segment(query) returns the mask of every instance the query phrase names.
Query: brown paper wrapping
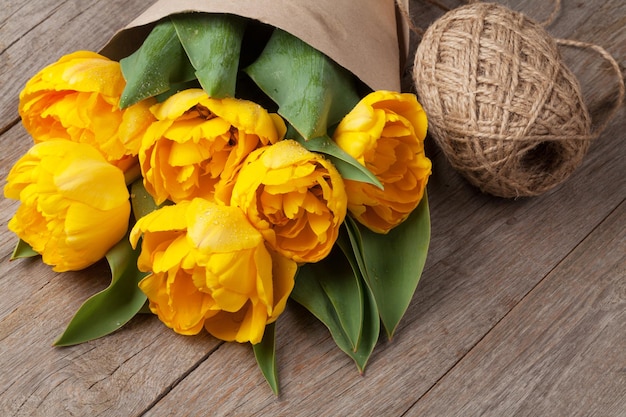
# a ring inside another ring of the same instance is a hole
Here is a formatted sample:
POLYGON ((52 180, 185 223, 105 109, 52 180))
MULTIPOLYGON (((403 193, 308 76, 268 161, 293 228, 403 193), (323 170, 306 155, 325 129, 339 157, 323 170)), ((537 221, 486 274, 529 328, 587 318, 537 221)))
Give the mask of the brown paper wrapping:
MULTIPOLYGON (((326 55, 351 72, 372 89, 377 90, 383 89, 401 91, 401 74, 408 52, 409 36, 408 27, 402 13, 397 9, 395 0, 159 0, 125 28, 116 34, 102 50, 102 54, 112 59, 118 60, 130 54, 139 47, 156 21, 171 14, 196 11, 200 12, 227 13, 254 19, 284 30, 299 38, 326 55)), ((403 6, 408 11, 408 0, 398 0, 403 6)))

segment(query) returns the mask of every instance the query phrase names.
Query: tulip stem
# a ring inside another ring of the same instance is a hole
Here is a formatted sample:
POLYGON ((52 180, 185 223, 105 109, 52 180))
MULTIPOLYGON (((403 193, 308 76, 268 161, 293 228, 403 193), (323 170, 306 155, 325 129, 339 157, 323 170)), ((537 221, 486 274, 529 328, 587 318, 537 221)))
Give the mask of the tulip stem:
POLYGON ((124 176, 126 185, 129 186, 141 177, 141 172, 140 165, 138 164, 134 164, 124 171, 124 176))

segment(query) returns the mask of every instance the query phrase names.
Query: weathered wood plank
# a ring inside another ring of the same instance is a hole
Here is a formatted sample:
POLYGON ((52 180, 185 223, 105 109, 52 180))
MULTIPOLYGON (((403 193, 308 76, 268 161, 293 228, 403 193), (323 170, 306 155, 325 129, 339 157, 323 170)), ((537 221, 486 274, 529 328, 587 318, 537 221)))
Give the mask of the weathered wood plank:
POLYGON ((528 416, 623 416, 626 409, 626 239, 626 202, 624 202, 588 237, 569 255, 421 400, 406 414, 413 416, 499 416, 505 415, 528 416))
POLYGON ((3 93, 0 97, 0 132, 17 119, 18 94, 28 79, 45 66, 55 61, 62 55, 80 49, 99 50, 114 33, 123 27, 155 0, 143 1, 111 0, 104 2, 96 0, 83 1, 73 0, 46 0, 35 2, 19 1, 3 2, 0 13, 0 88, 3 93))
MULTIPOLYGON (((429 188, 434 232, 427 267, 415 298, 393 342, 382 341, 371 360, 366 375, 361 377, 349 359, 335 348, 325 329, 293 303, 278 323, 278 353, 283 395, 275 399, 258 371, 249 346, 222 344, 206 335, 190 338, 176 336, 153 317, 140 317, 114 335, 76 347, 59 349, 49 346, 84 298, 107 285, 107 267, 100 264, 83 273, 57 275, 36 261, 8 262, 14 239, 6 229, 0 230, 0 407, 1 415, 141 415, 145 410, 148 415, 400 415, 413 407, 451 368, 466 366, 469 372, 480 373, 480 349, 483 337, 499 331, 498 323, 521 301, 520 310, 530 298, 525 298, 555 267, 590 234, 600 246, 605 232, 593 230, 625 199, 626 189, 624 172, 626 115, 625 108, 593 148, 580 169, 561 187, 539 198, 507 202, 480 194, 453 172, 432 145, 428 150, 436 166, 429 188), (463 358, 473 358, 467 366, 463 358)), ((104 2, 51 1, 38 12, 29 2, 13 2, 7 15, 0 14, 1 78, 12 82, 2 86, 4 94, 0 99, 0 127, 16 119, 17 93, 28 77, 60 55, 79 48, 98 49, 112 33, 149 5, 142 1, 115 1, 104 2), (25 19, 17 25, 15 16, 25 19)), ((610 34, 598 22, 613 28, 624 20, 622 1, 608 0, 603 3, 566 5, 552 28, 557 36, 584 35, 584 40, 602 43, 624 63, 624 31, 610 34), (585 19, 598 9, 602 16, 585 19)), ((19 124, 0 134, 0 178, 5 178, 9 168, 28 147, 29 139, 19 124)), ((597 64, 585 93, 597 103, 596 113, 600 115, 612 87, 605 65, 597 64)), ((584 78, 588 59, 585 51, 569 51, 573 69, 584 78)), ((17 206, 14 202, 0 199, 0 220, 4 226, 17 206)), ((598 356, 621 336, 602 333, 602 343, 592 353, 598 356)), ((543 381, 521 371, 520 375, 540 387, 543 381)), ((544 17, 544 6, 536 7, 539 18, 544 17)), ((545 375, 552 378, 558 370, 548 369, 545 375)), ((601 269, 589 272, 600 280, 601 269)), ((506 377, 495 373, 494 380, 506 377)), ((532 0, 520 4, 538 4, 532 0)), ((576 372, 593 363, 585 363, 576 372)))
POLYGON ((1 292, 4 298, 15 298, 15 306, 3 316, 0 322, 0 367, 2 374, 0 381, 0 412, 3 416, 22 415, 138 415, 209 354, 221 343, 207 335, 192 338, 179 336, 169 331, 153 316, 138 316, 120 331, 105 338, 73 347, 55 348, 51 346, 80 304, 89 296, 106 287, 107 265, 99 264, 79 273, 54 274, 40 262, 20 261, 20 269, 3 270, 1 292))

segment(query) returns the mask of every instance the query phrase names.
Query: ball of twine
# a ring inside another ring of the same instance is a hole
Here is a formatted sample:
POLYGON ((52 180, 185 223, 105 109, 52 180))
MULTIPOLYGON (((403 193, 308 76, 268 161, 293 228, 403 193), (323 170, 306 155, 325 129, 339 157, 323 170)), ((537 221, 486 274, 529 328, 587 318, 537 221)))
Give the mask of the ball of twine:
POLYGON ((416 51, 413 77, 419 98, 429 118, 429 130, 453 167, 484 192, 507 198, 539 195, 564 181, 581 163, 594 137, 591 133, 591 119, 582 98, 578 81, 562 62, 555 42, 541 26, 523 15, 496 4, 478 3, 454 9, 432 24, 425 33, 416 51))

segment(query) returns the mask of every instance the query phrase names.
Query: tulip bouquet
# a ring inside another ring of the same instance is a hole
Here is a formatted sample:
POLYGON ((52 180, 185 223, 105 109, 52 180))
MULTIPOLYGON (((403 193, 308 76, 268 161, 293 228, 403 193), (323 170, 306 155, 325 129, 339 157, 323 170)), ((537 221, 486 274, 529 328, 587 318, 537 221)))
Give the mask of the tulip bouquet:
POLYGON ((6 197, 21 201, 8 226, 19 238, 13 258, 38 255, 57 272, 80 270, 106 257, 113 276, 109 287, 84 302, 55 344, 62 346, 88 341, 116 331, 139 312, 153 312, 167 327, 182 335, 195 335, 204 330, 220 340, 251 344, 259 366, 275 393, 278 389, 275 358, 275 324, 290 298, 306 308, 327 326, 338 347, 351 357, 362 372, 378 340, 382 325, 391 338, 415 291, 424 264, 429 240, 429 217, 425 188, 432 166, 423 149, 428 120, 413 94, 373 88, 337 61, 290 32, 227 8, 223 11, 160 12, 164 15, 138 28, 144 33, 130 51, 74 52, 43 69, 28 82, 20 95, 19 114, 35 145, 11 168, 4 191, 6 197))

